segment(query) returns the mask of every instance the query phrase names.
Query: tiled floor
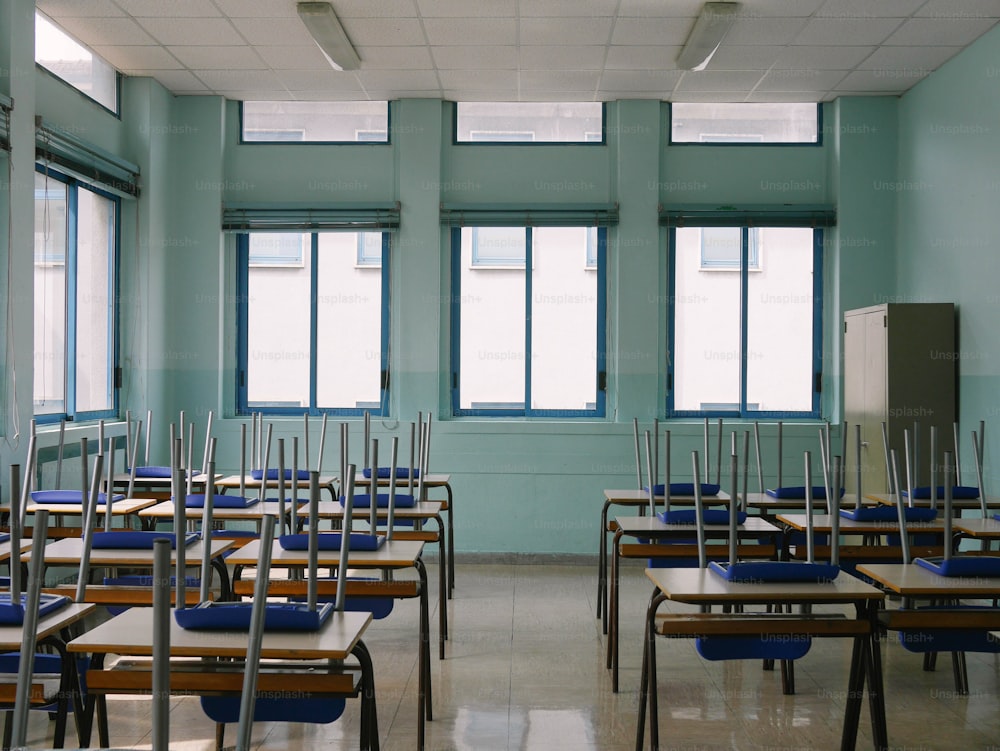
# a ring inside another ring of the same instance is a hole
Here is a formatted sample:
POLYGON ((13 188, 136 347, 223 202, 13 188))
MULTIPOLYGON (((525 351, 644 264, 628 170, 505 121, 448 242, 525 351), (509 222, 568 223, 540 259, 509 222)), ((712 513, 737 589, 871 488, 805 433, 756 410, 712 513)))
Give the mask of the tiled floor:
MULTIPOLYGON (((459 565, 455 598, 450 602, 451 632, 446 661, 437 660, 436 619, 432 614, 434 718, 427 726, 428 751, 514 749, 623 751, 634 747, 641 619, 650 590, 639 567, 623 571, 621 694, 612 694, 609 672, 604 668, 604 640, 596 613, 596 566, 497 565, 459 565)), ((709 663, 698 657, 689 641, 659 642, 661 747, 687 751, 710 749, 833 749, 839 746, 850 645, 845 640, 818 640, 796 667, 797 694, 782 696, 779 672, 763 672, 758 662, 709 663)), ((943 655, 937 672, 922 672, 920 656, 906 652, 892 639, 883 648, 890 745, 896 749, 1000 749, 1000 655, 968 655, 970 695, 955 695, 949 660, 943 655)), ((383 750, 416 749, 415 602, 403 602, 388 619, 374 623, 365 638, 375 658, 379 726, 383 750)), ((259 723, 253 732, 261 750, 357 749, 358 710, 352 702, 339 722, 325 726, 259 723)), ((150 708, 146 700, 128 698, 110 702, 113 746, 149 746, 150 708)), ((214 731, 195 699, 174 699, 170 735, 174 741, 211 741, 214 731)), ((46 746, 44 714, 32 713, 29 746, 46 746)), ((858 748, 872 747, 866 704, 858 748)), ((226 737, 230 745, 236 740, 233 726, 226 737)))

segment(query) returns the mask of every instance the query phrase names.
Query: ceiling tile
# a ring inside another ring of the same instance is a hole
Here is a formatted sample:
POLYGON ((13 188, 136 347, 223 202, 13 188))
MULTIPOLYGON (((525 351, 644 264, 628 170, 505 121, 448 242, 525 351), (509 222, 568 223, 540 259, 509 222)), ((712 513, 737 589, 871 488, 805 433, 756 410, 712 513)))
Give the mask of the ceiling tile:
POLYGON ((521 17, 612 17, 615 13, 616 3, 605 0, 521 0, 519 11, 521 17))
POLYGON ((188 69, 219 70, 233 69, 238 70, 262 70, 267 67, 264 62, 254 49, 249 47, 221 46, 175 46, 166 48, 188 69))
POLYGON ((596 95, 592 92, 577 92, 573 91, 569 92, 569 96, 561 89, 543 89, 539 90, 522 88, 519 97, 519 101, 532 102, 575 101, 585 102, 596 101, 596 95))
POLYGON ((1000 19, 1000 0, 928 0, 914 15, 918 17, 950 18, 957 19, 986 19, 991 18, 1000 19))
POLYGON ((623 92, 619 90, 598 90, 595 100, 609 102, 623 98, 621 94, 626 93, 628 99, 647 100, 655 100, 664 101, 670 98, 670 91, 654 90, 648 91, 644 90, 640 91, 631 91, 623 92))
POLYGON ((675 91, 668 101, 677 102, 722 103, 740 102, 745 101, 747 94, 746 90, 737 90, 730 91, 675 91))
POLYGON ((723 41, 723 45, 783 45, 791 43, 807 22, 804 18, 751 18, 736 21, 723 41))
POLYGON ((522 93, 525 89, 540 90, 555 90, 581 92, 595 92, 601 75, 598 71, 521 71, 520 78, 522 93))
POLYGON ((835 89, 839 91, 862 91, 884 93, 901 93, 923 78, 919 71, 913 71, 912 75, 906 77, 905 72, 896 72, 892 75, 887 75, 882 71, 875 71, 863 70, 850 72, 835 89))
POLYGON ((816 46, 796 45, 783 48, 774 64, 774 68, 789 69, 812 69, 849 70, 854 68, 871 55, 876 48, 872 46, 816 46))
POLYGON ((558 45, 562 44, 581 45, 607 44, 612 32, 613 19, 609 17, 579 17, 574 15, 566 18, 552 17, 521 17, 519 43, 525 45, 558 45))
POLYGON ((611 39, 611 43, 617 45, 654 45, 658 44, 673 45, 683 45, 689 34, 694 19, 676 18, 663 19, 659 18, 620 18, 615 22, 611 39))
POLYGON ((617 90, 631 92, 660 90, 658 91, 672 90, 683 75, 683 71, 617 70, 610 70, 603 73, 600 84, 602 90, 609 91, 617 90))
POLYGON ((825 17, 861 20, 875 18, 904 18, 909 16, 927 0, 879 0, 875 3, 870 0, 827 0, 815 15, 819 17, 825 17))
POLYGON ((225 16, 232 18, 292 18, 297 17, 294 2, 276 2, 272 0, 212 0, 225 16))
POLYGON ((429 70, 434 68, 429 47, 422 46, 396 47, 369 46, 356 48, 362 63, 362 68, 367 70, 390 69, 429 70))
POLYGON ((57 23, 65 30, 90 47, 101 45, 110 46, 118 44, 131 45, 153 45, 157 42, 148 34, 133 20, 129 18, 60 18, 57 23))
POLYGON ((745 91, 753 88, 763 75, 765 71, 686 71, 677 87, 677 91, 691 92, 698 91, 706 92, 727 91, 745 91))
MULTIPOLYGON (((282 46, 259 46, 254 49, 267 66, 273 69, 322 70, 332 69, 329 62, 325 56, 315 44, 308 45, 282 46)), ((364 56, 359 53, 364 67, 367 63, 364 56)))
POLYGON ((663 47, 647 46, 643 47, 633 46, 610 46, 607 55, 606 69, 625 69, 629 70, 673 68, 676 59, 681 50, 681 46, 669 47, 663 47))
POLYGON ((173 18, 169 19, 145 18, 140 20, 147 32, 162 44, 169 46, 201 45, 206 46, 225 46, 244 45, 245 43, 228 19, 198 18, 173 18))
POLYGON ((97 46, 93 50, 121 72, 128 73, 135 70, 166 70, 179 69, 183 67, 180 62, 164 48, 159 46, 133 46, 119 45, 117 46, 97 46))
POLYGON ((280 81, 273 72, 266 70, 193 70, 192 72, 212 90, 253 91, 257 89, 278 89, 283 87, 280 81))
POLYGON ((356 46, 409 46, 426 44, 426 40, 419 20, 415 18, 392 18, 384 19, 354 18, 343 20, 343 26, 352 43, 356 46))
POLYGON ((562 45, 560 46, 521 46, 519 58, 521 67, 527 69, 564 69, 573 70, 600 69, 604 67, 606 47, 596 45, 562 45))
POLYGON ((235 18, 231 20, 238 33, 248 42, 255 45, 263 45, 288 46, 294 44, 315 44, 303 23, 295 16, 294 18, 272 18, 268 19, 254 18, 235 18))
POLYGON ((822 5, 825 0, 753 0, 752 4, 745 1, 739 13, 748 17, 805 17, 812 16, 822 5))
POLYGON ((127 15, 111 0, 90 0, 84 4, 78 0, 36 0, 36 8, 49 16, 62 18, 81 17, 123 17, 127 15))
MULTIPOLYGON (((332 4, 339 18, 380 18, 384 19, 401 18, 415 18, 418 14, 414 0, 332 0, 332 4)), ((292 6, 292 13, 295 13, 293 1, 292 6)))
POLYGON ((882 43, 903 22, 898 18, 868 18, 864 19, 844 18, 816 18, 810 20, 794 40, 795 45, 829 45, 841 43, 845 40, 850 40, 852 45, 873 45, 882 43))
POLYGON ((477 46, 439 46, 433 47, 433 58, 438 69, 489 69, 516 70, 518 66, 518 55, 516 46, 503 46, 479 45, 477 46))
POLYGON ((473 88, 465 89, 445 89, 440 93, 444 99, 454 101, 484 102, 501 101, 519 101, 516 87, 504 90, 481 90, 473 88))
POLYGON ((487 18, 440 18, 424 19, 423 24, 430 45, 513 45, 517 43, 517 24, 514 18, 487 18))
POLYGON ((275 70, 274 75, 283 87, 291 91, 319 90, 326 89, 333 91, 347 91, 362 92, 362 87, 353 73, 339 71, 329 68, 325 70, 275 70))
POLYGON ((920 47, 882 47, 876 50, 872 55, 859 65, 859 69, 872 70, 881 69, 886 71, 891 70, 922 69, 929 72, 937 68, 960 51, 961 47, 933 46, 924 46, 920 47))
POLYGON ((189 71, 185 70, 138 70, 129 75, 137 77, 152 77, 169 90, 173 92, 184 90, 189 92, 196 91, 200 93, 208 92, 207 87, 189 71))
POLYGON ((417 0, 417 8, 421 17, 427 18, 438 17, 461 17, 474 16, 515 17, 517 13, 517 0, 417 0))
POLYGON ((885 43, 889 45, 942 45, 963 46, 969 44, 984 33, 993 25, 991 21, 963 19, 931 19, 921 18, 907 20, 902 27, 888 38, 885 43))
POLYGON ((482 71, 444 70, 439 72, 441 87, 445 89, 475 89, 483 91, 490 90, 517 90, 519 80, 517 70, 482 71))
POLYGON ((848 71, 791 70, 790 70, 773 70, 767 73, 759 83, 755 91, 817 92, 831 89, 844 79, 848 71))
POLYGON ((360 70, 355 72, 362 86, 366 88, 413 90, 427 90, 439 88, 437 77, 433 71, 395 70, 374 71, 360 70))
POLYGON ((134 17, 163 17, 167 18, 182 17, 220 17, 221 13, 213 3, 202 0, 171 0, 167 2, 160 0, 115 0, 125 13, 134 17))
POLYGON ((771 67, 782 50, 782 47, 761 45, 732 45, 723 44, 716 51, 708 65, 709 69, 732 70, 737 69, 767 69, 771 67))

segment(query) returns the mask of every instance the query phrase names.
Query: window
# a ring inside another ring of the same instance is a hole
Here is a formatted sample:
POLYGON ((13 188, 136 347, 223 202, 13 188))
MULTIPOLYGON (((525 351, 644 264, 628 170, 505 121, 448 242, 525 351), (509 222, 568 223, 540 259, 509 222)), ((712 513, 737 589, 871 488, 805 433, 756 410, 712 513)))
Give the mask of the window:
POLYGON ((387 101, 247 101, 241 103, 241 142, 373 143, 389 143, 389 105, 387 101))
POLYGON ((672 103, 670 107, 671 120, 670 139, 672 143, 807 144, 818 144, 820 128, 820 105, 816 103, 672 103))
POLYGON ((822 230, 809 227, 676 227, 669 230, 671 292, 669 326, 668 413, 672 416, 703 416, 710 413, 740 416, 818 416, 819 395, 815 385, 820 372, 821 268, 822 230), (708 257, 715 265, 705 264, 708 248, 714 248, 708 257))
POLYGON ((35 18, 35 62, 62 80, 116 115, 119 111, 119 74, 108 62, 85 47, 42 14, 36 11, 35 18))
POLYGON ((237 234, 238 266, 239 367, 238 404, 239 412, 262 411, 274 414, 328 413, 350 415, 369 410, 383 415, 387 390, 388 328, 389 232, 346 232, 286 233, 253 232, 237 234), (302 247, 301 263, 284 265, 271 263, 275 248, 302 247))
POLYGON ((116 414, 116 275, 119 226, 119 199, 94 187, 49 169, 35 174, 34 229, 34 412, 39 421, 108 417, 116 414))
POLYGON ((545 143, 604 143, 604 108, 602 102, 458 102, 455 106, 455 142, 506 143, 540 142, 545 143))
POLYGON ((575 226, 517 227, 479 227, 452 228, 452 326, 453 412, 457 415, 515 416, 604 416, 604 349, 606 228, 575 226), (503 257, 509 262, 484 265, 474 260, 478 241, 480 253, 487 237, 495 241, 493 260, 503 257), (595 274, 584 264, 590 235, 596 242, 595 274))

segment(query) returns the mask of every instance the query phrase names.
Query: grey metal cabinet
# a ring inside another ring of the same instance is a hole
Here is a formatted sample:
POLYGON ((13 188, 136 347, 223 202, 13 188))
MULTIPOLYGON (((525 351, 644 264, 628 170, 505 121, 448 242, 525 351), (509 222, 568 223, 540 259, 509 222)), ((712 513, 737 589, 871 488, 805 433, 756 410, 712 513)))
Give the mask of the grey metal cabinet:
POLYGON ((930 427, 937 426, 939 459, 945 447, 950 450, 957 403, 955 312, 954 303, 891 303, 844 312, 844 391, 845 419, 850 425, 847 465, 847 492, 855 492, 855 473, 854 424, 862 425, 862 491, 884 493, 889 489, 880 423, 887 423, 890 449, 896 449, 900 464, 900 482, 905 488, 904 430, 910 429, 912 442, 916 424, 920 440, 914 444, 920 466, 914 468, 914 484, 929 485, 930 469, 930 427))

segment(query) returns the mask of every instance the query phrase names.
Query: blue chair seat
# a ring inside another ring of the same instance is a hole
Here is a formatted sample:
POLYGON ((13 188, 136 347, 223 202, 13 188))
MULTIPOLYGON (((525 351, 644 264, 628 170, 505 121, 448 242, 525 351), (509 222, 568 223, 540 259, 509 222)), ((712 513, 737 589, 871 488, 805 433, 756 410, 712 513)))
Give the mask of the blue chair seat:
MULTIPOLYGON (((411 508, 415 506, 416 500, 412 494, 403 494, 397 493, 395 499, 395 504, 397 508, 411 508)), ((354 494, 354 509, 362 508, 370 508, 371 500, 370 494, 354 494)), ((389 501, 389 494, 377 494, 377 504, 378 508, 387 508, 389 501)), ((345 502, 345 498, 341 495, 340 500, 342 506, 345 502)))
MULTIPOLYGON (((695 492, 695 488, 694 483, 679 483, 670 483, 670 492, 672 496, 694 496, 695 492)), ((717 496, 720 491, 720 484, 700 483, 700 489, 702 496, 717 496)), ((665 489, 665 484, 654 484, 653 489, 654 495, 664 495, 665 489)), ((644 486, 643 490, 648 492, 648 486, 644 486)))
MULTIPOLYGON (((200 630, 226 630, 249 631, 251 624, 253 602, 207 602, 194 607, 173 611, 175 620, 183 629, 200 630)), ((267 603, 264 612, 264 628, 268 631, 317 631, 333 611, 333 605, 327 602, 320 605, 314 610, 309 610, 304 603, 267 603)))
MULTIPOLYGON (((680 509, 676 510, 657 512, 658 519, 667 524, 696 524, 695 509, 680 509)), ((705 525, 727 525, 730 520, 730 513, 728 509, 702 509, 702 517, 705 525)), ((743 524, 746 520, 747 516, 746 512, 739 511, 737 515, 737 524, 743 524)))
MULTIPOLYGON (((857 521, 885 521, 892 522, 898 520, 898 512, 895 506, 880 505, 872 507, 864 507, 852 509, 841 509, 840 513, 841 517, 857 521)), ((935 520, 937 514, 936 509, 924 507, 912 507, 906 506, 904 510, 904 515, 907 522, 922 522, 935 520)))
MULTIPOLYGON (((129 531, 93 532, 92 547, 96 549, 152 549, 156 539, 169 539, 172 548, 176 548, 176 535, 171 533, 152 531, 129 531)), ((200 539, 200 533, 185 533, 184 542, 186 547, 200 539)))
POLYGON ((1000 558, 988 556, 958 556, 945 560, 941 558, 915 558, 914 563, 941 576, 948 577, 1000 577, 1000 558))
MULTIPOLYGON (((310 478, 310 473, 306 470, 297 470, 293 476, 293 469, 286 469, 284 472, 284 480, 291 481, 294 477, 298 480, 307 482, 310 478)), ((276 468, 267 470, 267 481, 277 481, 279 478, 279 469, 276 468)), ((263 470, 251 470, 251 476, 253 480, 260 481, 263 477, 263 470)))
MULTIPOLYGON (((298 697, 293 700, 281 698, 258 697, 254 703, 253 722, 304 722, 326 724, 336 721, 344 712, 347 700, 340 698, 319 698, 298 697)), ((207 717, 217 723, 238 723, 240 710, 240 697, 201 697, 201 706, 207 717)))
MULTIPOLYGON (((213 508, 249 508, 259 503, 259 498, 237 496, 233 496, 222 494, 217 494, 213 496, 213 508)), ((203 508, 205 503, 206 494, 187 494, 185 501, 185 506, 189 508, 203 508)))
MULTIPOLYGON (((142 479, 168 479, 172 478, 172 467, 166 466, 149 466, 135 467, 135 477, 142 479)), ((192 471, 192 476, 197 476, 202 474, 201 470, 196 469, 192 471)), ((127 472, 131 470, 126 469, 127 472)))
MULTIPOLYGON (((7 625, 22 625, 24 618, 24 612, 28 596, 23 592, 16 601, 12 601, 11 592, 0 593, 0 624, 7 625)), ((70 599, 66 596, 42 593, 40 597, 39 608, 39 617, 59 609, 69 603, 70 599)))
MULTIPOLYGON (((375 535, 363 533, 350 533, 350 551, 367 551, 376 550, 384 544, 386 539, 384 535, 375 535)), ((280 546, 286 550, 296 550, 300 551, 308 549, 309 534, 294 534, 282 535, 278 538, 280 546)), ((317 533, 317 541, 318 549, 340 551, 342 543, 342 533, 336 532, 317 533)))
POLYGON ((792 660, 801 658, 807 654, 811 646, 811 637, 789 635, 780 639, 772 636, 700 637, 695 640, 696 649, 703 658, 712 661, 743 659, 792 660))
POLYGON ((793 561, 741 561, 733 564, 710 561, 709 566, 710 570, 728 581, 741 582, 829 582, 836 578, 840 571, 839 567, 831 564, 793 561))
MULTIPOLYGON (((81 490, 40 490, 31 492, 31 498, 35 503, 44 504, 80 504, 89 501, 89 494, 86 496, 81 490)), ((124 499, 126 497, 122 494, 115 494, 111 497, 113 503, 124 499)), ((98 503, 102 504, 106 503, 106 494, 98 493, 98 503)))
MULTIPOLYGON (((953 486, 952 491, 952 498, 955 500, 966 500, 979 498, 979 488, 970 486, 953 486)), ((916 500, 923 499, 930 499, 931 495, 931 486, 913 487, 912 499, 916 500)), ((943 485, 937 486, 936 498, 940 501, 944 500, 945 489, 943 485)), ((910 497, 908 491, 904 489, 902 492, 902 497, 910 497)))
MULTIPOLYGON (((396 467, 396 479, 409 479, 411 475, 410 467, 396 467)), ((391 467, 379 467, 377 473, 378 479, 389 479, 391 467)), ((364 478, 371 479, 371 468, 364 468, 362 473, 364 478)), ((415 479, 420 477, 419 468, 413 468, 412 475, 415 479)))

